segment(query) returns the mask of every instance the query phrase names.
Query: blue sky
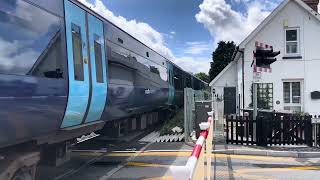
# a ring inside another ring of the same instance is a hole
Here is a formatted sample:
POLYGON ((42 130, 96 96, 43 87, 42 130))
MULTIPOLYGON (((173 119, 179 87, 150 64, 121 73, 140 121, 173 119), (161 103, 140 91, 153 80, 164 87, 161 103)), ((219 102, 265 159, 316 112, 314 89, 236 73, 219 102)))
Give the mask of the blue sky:
POLYGON ((186 70, 193 73, 202 72, 208 73, 211 59, 211 54, 216 47, 216 43, 220 40, 232 40, 239 44, 281 1, 282 0, 78 0, 93 8, 96 11, 101 14, 127 32, 165 56, 186 70))
MULTIPOLYGON (((139 21, 146 22, 156 30, 164 35, 167 45, 177 56, 182 55, 187 42, 206 42, 211 41, 211 37, 209 31, 204 28, 203 29, 203 25, 196 21, 195 15, 199 10, 199 6, 202 2, 198 0, 182 0, 185 2, 181 4, 181 0, 103 0, 106 6, 116 15, 120 15, 128 19, 135 19, 139 21)), ((210 55, 210 52, 206 52, 207 54, 206 56, 210 55)))

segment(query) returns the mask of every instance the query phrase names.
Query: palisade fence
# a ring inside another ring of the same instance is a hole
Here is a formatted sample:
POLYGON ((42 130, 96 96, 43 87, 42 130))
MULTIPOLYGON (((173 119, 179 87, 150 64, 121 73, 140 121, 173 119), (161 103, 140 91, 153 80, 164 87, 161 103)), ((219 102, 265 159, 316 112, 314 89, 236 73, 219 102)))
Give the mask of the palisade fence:
POLYGON ((202 113, 196 112, 196 108, 198 112, 197 104, 204 104, 205 109, 207 109, 207 111, 203 109, 202 108, 203 113, 201 114, 205 114, 206 117, 208 112, 212 111, 212 96, 210 92, 205 90, 194 90, 190 88, 185 88, 184 91, 184 125, 185 141, 187 142, 191 142, 192 138, 191 137, 196 135, 196 131, 199 129, 198 124, 201 123, 196 120, 199 119, 206 120, 207 118, 200 117, 196 118, 202 113))
POLYGON ((303 116, 292 114, 288 114, 271 112, 269 113, 258 113, 257 120, 252 120, 252 115, 246 116, 227 115, 226 120, 226 142, 232 144, 258 145, 262 146, 283 145, 300 145, 304 144, 309 146, 313 146, 314 138, 313 139, 312 116, 307 115, 303 116))

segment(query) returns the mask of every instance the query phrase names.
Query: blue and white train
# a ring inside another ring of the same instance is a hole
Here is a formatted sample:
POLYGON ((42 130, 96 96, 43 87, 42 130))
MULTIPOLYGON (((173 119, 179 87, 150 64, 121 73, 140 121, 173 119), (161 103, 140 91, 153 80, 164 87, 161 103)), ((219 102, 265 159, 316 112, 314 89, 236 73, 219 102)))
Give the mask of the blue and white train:
MULTIPOLYGON (((197 90, 205 88, 206 84, 183 70, 124 31, 78 2, 74 0, 0 0, 0 146, 1 150, 0 155, 5 160, 0 160, 0 165, 6 163, 5 158, 11 155, 7 152, 23 151, 15 154, 30 155, 26 152, 44 152, 46 148, 62 143, 88 133, 99 130, 106 131, 112 126, 105 126, 106 122, 115 122, 134 117, 138 120, 142 114, 161 111, 183 105, 183 88, 190 87, 197 90)), ((20 173, 22 167, 18 165, 8 178, 32 176, 32 167, 28 173, 20 173)), ((0 169, 0 180, 5 172, 7 173, 5 169, 0 169)), ((38 162, 38 158, 30 159, 30 161, 38 162)), ((38 157, 39 153, 33 156, 38 157)))

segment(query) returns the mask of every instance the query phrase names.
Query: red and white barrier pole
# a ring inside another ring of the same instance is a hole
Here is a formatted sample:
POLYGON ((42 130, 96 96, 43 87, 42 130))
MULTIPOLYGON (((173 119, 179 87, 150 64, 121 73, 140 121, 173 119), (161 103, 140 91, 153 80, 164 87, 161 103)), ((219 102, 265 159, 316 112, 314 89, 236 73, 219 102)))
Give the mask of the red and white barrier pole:
POLYGON ((199 125, 201 130, 200 135, 193 149, 191 156, 188 160, 186 166, 174 166, 170 167, 170 171, 171 171, 175 180, 200 179, 204 179, 205 173, 210 180, 211 173, 210 175, 211 167, 211 156, 210 156, 212 149, 212 132, 213 128, 212 123, 212 117, 208 117, 208 122, 202 123, 199 125), (206 147, 207 154, 206 158, 207 160, 207 171, 204 167, 204 163, 205 159, 204 155, 205 147, 206 147))

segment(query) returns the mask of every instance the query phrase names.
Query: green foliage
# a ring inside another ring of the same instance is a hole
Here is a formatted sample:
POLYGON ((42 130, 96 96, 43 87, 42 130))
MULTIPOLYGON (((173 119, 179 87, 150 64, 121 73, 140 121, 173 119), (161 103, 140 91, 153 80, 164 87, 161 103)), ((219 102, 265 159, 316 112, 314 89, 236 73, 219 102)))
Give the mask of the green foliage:
POLYGON ((295 115, 299 117, 309 116, 309 113, 303 112, 295 112, 295 115))
POLYGON ((209 100, 211 94, 209 93, 211 92, 206 91, 202 92, 204 93, 204 100, 209 100))
POLYGON ((175 116, 169 120, 164 123, 160 130, 160 134, 161 136, 164 135, 173 134, 172 129, 177 126, 183 129, 184 125, 184 113, 183 109, 181 110, 179 110, 175 116))
POLYGON ((221 41, 218 44, 218 46, 214 52, 212 54, 212 58, 213 62, 211 62, 211 67, 209 71, 209 81, 211 81, 228 65, 232 60, 232 56, 236 48, 236 46, 233 41, 229 42, 221 41))
POLYGON ((209 83, 209 76, 205 73, 202 72, 195 74, 196 77, 204 81, 205 82, 209 83))

